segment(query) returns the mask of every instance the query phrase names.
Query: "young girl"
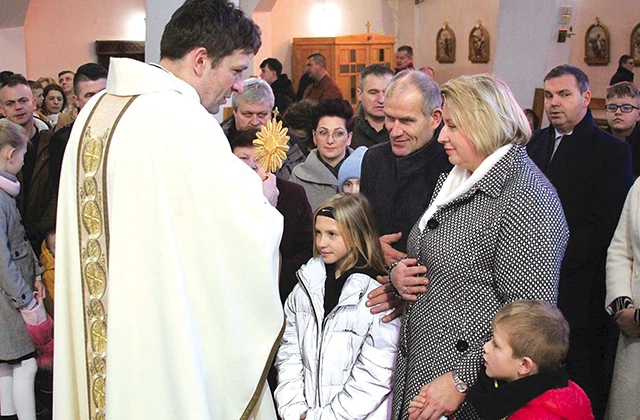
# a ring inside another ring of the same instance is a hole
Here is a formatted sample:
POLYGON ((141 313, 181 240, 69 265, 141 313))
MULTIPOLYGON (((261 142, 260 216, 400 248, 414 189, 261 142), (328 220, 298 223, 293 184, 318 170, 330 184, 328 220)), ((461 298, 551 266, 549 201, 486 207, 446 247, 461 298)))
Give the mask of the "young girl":
POLYGON ((384 259, 368 201, 361 195, 343 193, 334 196, 319 206, 314 215, 315 234, 314 257, 297 272, 299 281, 285 303, 286 328, 277 356, 278 385, 275 394, 279 414, 284 420, 315 419, 388 419, 390 413, 392 377, 395 363, 400 319, 387 323, 382 322, 383 313, 373 315, 365 305, 368 293, 380 285, 375 279, 377 274, 384 272, 384 259))
POLYGON ((3 118, 0 122, 0 287, 2 291, 0 295, 0 415, 23 420, 35 420, 34 380, 37 369, 34 344, 31 339, 19 310, 32 310, 37 302, 31 289, 35 286, 42 297, 44 289, 40 281, 36 281, 37 259, 27 239, 15 201, 20 189, 16 176, 22 167, 28 141, 24 130, 19 126, 3 118))

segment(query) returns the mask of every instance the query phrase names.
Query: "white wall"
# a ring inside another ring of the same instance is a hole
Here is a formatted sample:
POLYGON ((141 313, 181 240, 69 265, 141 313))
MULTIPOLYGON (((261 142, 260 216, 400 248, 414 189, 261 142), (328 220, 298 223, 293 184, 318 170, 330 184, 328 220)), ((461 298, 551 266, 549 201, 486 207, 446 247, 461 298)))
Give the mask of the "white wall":
POLYGON ((27 73, 32 80, 44 76, 56 77, 59 71, 68 69, 73 70, 85 63, 97 60, 95 40, 124 40, 143 41, 145 36, 145 0, 96 0, 92 1, 80 0, 36 1, 30 1, 24 25, 25 35, 25 47, 27 63, 27 73))
POLYGON ((20 73, 26 75, 27 68, 26 61, 25 50, 24 31, 24 27, 12 28, 0 29, 0 71, 5 70, 10 70, 16 73, 20 73))
MULTIPOLYGON (((605 97, 608 84, 618 66, 618 60, 621 55, 630 53, 630 34, 635 25, 640 24, 640 2, 624 0, 582 0, 577 2, 574 12, 575 18, 573 28, 576 35, 571 39, 574 43, 568 63, 577 66, 584 70, 590 80, 592 96, 597 97, 605 97), (586 31, 591 24, 595 23, 596 16, 600 17, 601 21, 608 29, 610 37, 611 62, 605 66, 588 66, 584 61, 584 39, 586 31)), ((640 83, 640 71, 636 69, 635 84, 640 83)))
POLYGON ((526 108, 532 108, 535 87, 542 87, 544 77, 549 70, 557 65, 568 62, 571 47, 575 39, 567 39, 565 43, 557 43, 557 38, 559 26, 560 2, 565 6, 570 6, 571 0, 538 0, 534 2, 527 0, 511 0, 500 2, 498 21, 495 61, 493 68, 494 74, 502 79, 509 85, 521 107, 526 108))
POLYGON ((315 0, 277 0, 270 14, 254 16, 263 29, 263 40, 269 38, 253 62, 258 64, 266 57, 275 57, 283 63, 284 72, 291 75, 291 45, 294 37, 315 37, 365 33, 367 20, 371 23, 371 32, 397 36, 400 18, 397 9, 397 0, 380 1, 362 0, 328 0, 324 2, 315 0), (326 11, 321 10, 323 3, 326 7, 326 11))
POLYGON ((181 6, 184 2, 183 0, 146 0, 146 24, 145 61, 151 63, 158 63, 160 56, 160 44, 161 38, 165 25, 167 24, 175 10, 181 6))

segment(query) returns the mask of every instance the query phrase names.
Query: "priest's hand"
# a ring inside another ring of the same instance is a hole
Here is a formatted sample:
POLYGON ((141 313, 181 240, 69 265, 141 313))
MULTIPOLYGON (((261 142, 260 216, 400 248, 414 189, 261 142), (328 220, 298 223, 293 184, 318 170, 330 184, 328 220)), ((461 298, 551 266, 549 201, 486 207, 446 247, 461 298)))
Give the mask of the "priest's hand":
POLYGON ((400 240, 402 236, 401 231, 396 233, 384 235, 379 238, 384 255, 386 265, 388 265, 394 262, 402 259, 406 257, 406 254, 399 251, 393 248, 392 245, 400 240))
POLYGON ((272 206, 276 206, 278 201, 279 191, 276 184, 276 176, 272 173, 268 173, 264 175, 262 185, 264 195, 272 206))
POLYGON ((389 322, 401 316, 404 308, 404 302, 396 297, 387 276, 377 276, 377 281, 383 285, 375 289, 368 294, 368 299, 365 306, 372 308, 370 310, 373 315, 393 308, 393 311, 382 318, 382 322, 389 322))

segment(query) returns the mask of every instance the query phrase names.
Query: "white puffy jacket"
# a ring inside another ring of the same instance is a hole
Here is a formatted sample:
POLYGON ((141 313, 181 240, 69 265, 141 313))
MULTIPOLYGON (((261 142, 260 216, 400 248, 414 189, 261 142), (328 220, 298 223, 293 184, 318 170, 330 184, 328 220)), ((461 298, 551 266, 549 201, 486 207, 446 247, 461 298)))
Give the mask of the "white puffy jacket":
POLYGON ((286 327, 277 356, 278 385, 275 394, 279 414, 285 420, 299 420, 302 413, 307 413, 307 419, 389 419, 391 404, 391 391, 400 325, 400 319, 385 324, 381 320, 385 313, 373 315, 365 305, 368 293, 381 285, 363 273, 355 273, 348 277, 344 285, 337 306, 324 318, 325 265, 320 258, 311 260, 298 271, 299 281, 285 303, 286 327))

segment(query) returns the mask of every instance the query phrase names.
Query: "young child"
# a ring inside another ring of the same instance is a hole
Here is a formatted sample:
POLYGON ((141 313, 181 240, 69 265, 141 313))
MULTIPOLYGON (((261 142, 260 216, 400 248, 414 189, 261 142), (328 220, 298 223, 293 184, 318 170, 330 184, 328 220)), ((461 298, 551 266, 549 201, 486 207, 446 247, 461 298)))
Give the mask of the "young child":
POLYGON ((338 177, 338 188, 340 192, 352 193, 359 194, 362 161, 368 147, 360 146, 352 153, 347 157, 340 167, 338 177))
POLYGON ((368 201, 362 195, 342 193, 334 196, 319 206, 314 215, 315 236, 314 257, 298 271, 298 282, 285 303, 286 328, 277 356, 278 385, 275 394, 278 411, 283 420, 347 418, 352 419, 388 419, 390 414, 392 381, 400 323, 399 318, 387 324, 381 320, 385 314, 373 315, 365 305, 368 293, 380 285, 375 279, 376 275, 384 272, 384 259, 368 201))
MULTIPOLYGON (((545 419, 589 420, 593 418, 590 401, 583 390, 576 384, 568 379, 567 373, 562 364, 568 350, 569 327, 561 312, 554 306, 544 301, 528 300, 519 300, 506 305, 495 315, 493 322, 493 338, 484 345, 484 366, 475 385, 471 388, 467 397, 471 404, 482 419, 489 420, 507 419, 512 420, 545 419)), ((421 397, 416 397, 410 406, 419 408, 421 397)))
POLYGON ((35 420, 34 380, 37 369, 34 344, 19 310, 29 311, 35 308, 37 301, 32 292, 34 285, 40 295, 44 297, 44 288, 38 278, 42 269, 38 268, 37 259, 27 239, 15 201, 20 189, 16 176, 22 167, 28 141, 24 129, 4 118, 0 123, 0 238, 0 288, 4 291, 0 295, 0 416, 17 416, 21 420, 35 420))
POLYGON ((47 232, 47 233, 42 243, 40 257, 39 259, 44 269, 42 276, 42 280, 46 291, 46 296, 44 299, 44 303, 48 314, 53 318, 54 316, 54 305, 55 283, 55 249, 56 237, 55 228, 47 232))

